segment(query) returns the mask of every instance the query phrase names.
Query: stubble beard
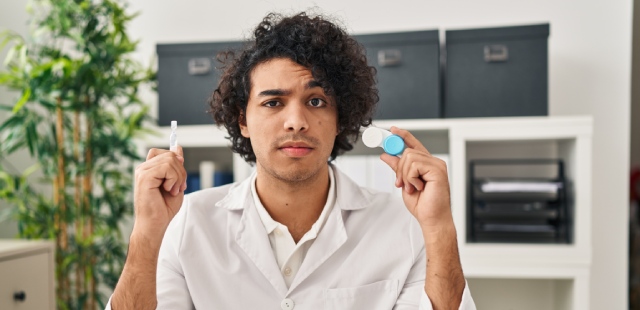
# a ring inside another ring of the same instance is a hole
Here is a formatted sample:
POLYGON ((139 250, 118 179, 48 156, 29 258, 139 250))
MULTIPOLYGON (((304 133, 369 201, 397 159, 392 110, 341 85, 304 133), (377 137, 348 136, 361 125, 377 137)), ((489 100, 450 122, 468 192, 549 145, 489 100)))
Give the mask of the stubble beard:
POLYGON ((305 165, 301 163, 294 163, 291 168, 287 168, 280 170, 276 169, 271 165, 259 165, 265 173, 274 179, 285 184, 290 187, 300 188, 306 186, 314 181, 320 173, 323 165, 317 165, 321 167, 316 168, 315 165, 305 165))
MULTIPOLYGON (((260 154, 254 150, 256 160, 257 168, 264 171, 271 178, 283 183, 287 186, 297 188, 304 187, 311 183, 317 178, 320 173, 321 169, 328 167, 328 156, 324 166, 316 161, 308 164, 303 163, 304 158, 293 158, 289 166, 286 166, 281 169, 277 169, 273 162, 269 160, 269 157, 276 158, 276 154, 260 154)), ((313 151, 319 151, 320 141, 315 138, 302 135, 291 134, 279 138, 272 143, 272 148, 277 149, 280 144, 287 140, 304 141, 316 149, 313 151)))

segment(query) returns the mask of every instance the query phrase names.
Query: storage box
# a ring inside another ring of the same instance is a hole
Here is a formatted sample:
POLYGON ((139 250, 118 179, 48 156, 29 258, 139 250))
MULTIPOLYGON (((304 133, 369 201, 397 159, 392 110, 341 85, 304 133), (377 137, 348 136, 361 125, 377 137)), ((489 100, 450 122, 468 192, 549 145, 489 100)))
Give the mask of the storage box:
POLYGON ((439 46, 439 36, 437 30, 363 35, 357 35, 353 37, 366 47, 368 63, 377 69, 377 86, 379 91, 380 99, 374 119, 404 119, 437 118, 441 117, 441 94, 439 60, 440 55, 439 46))
POLYGON ((548 115, 548 46, 549 24, 538 25, 446 31, 446 51, 444 109, 444 117, 450 118, 457 117, 535 116, 548 115))
POLYGON ((214 122, 211 116, 205 112, 209 110, 208 99, 217 86, 221 75, 220 64, 216 59, 217 53, 230 49, 239 49, 243 46, 243 42, 218 42, 214 43, 164 44, 157 44, 157 51, 159 60, 158 73, 159 117, 158 126, 170 126, 171 120, 177 120, 179 125, 211 124, 214 122))

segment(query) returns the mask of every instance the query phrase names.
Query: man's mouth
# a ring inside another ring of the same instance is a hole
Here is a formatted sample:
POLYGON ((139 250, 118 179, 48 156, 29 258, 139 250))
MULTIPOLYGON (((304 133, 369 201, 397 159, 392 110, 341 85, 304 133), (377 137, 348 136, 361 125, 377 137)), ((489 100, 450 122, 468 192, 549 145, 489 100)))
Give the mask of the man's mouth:
POLYGON ((280 149, 281 150, 287 155, 293 157, 302 157, 308 154, 313 150, 312 148, 296 147, 285 147, 280 149))
POLYGON ((301 157, 305 156, 310 153, 313 149, 312 147, 307 144, 303 142, 286 142, 278 149, 283 152, 288 156, 293 157, 301 157))

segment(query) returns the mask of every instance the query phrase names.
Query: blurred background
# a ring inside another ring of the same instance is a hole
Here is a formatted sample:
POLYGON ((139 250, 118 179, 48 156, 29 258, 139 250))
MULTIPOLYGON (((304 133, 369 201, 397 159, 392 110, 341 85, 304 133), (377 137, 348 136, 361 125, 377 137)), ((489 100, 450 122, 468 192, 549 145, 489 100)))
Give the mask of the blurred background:
MULTIPOLYGON (((138 0, 128 2, 127 12, 140 13, 129 24, 127 32, 131 40, 140 40, 131 58, 159 71, 159 90, 162 95, 162 67, 158 68, 160 45, 169 48, 194 43, 237 42, 251 37, 251 31, 268 12, 293 13, 308 9, 334 17, 352 34, 359 35, 439 30, 440 56, 445 55, 446 30, 455 30, 549 24, 547 58, 540 64, 548 68, 543 115, 530 116, 485 119, 481 117, 455 118, 432 117, 423 121, 402 117, 380 120, 380 126, 403 124, 431 142, 452 168, 453 206, 460 235, 463 266, 479 309, 640 309, 638 288, 640 265, 635 253, 636 231, 638 177, 631 177, 640 165, 640 13, 637 1, 506 0, 396 1, 389 3, 366 1, 213 1, 199 0, 165 1, 138 0), (570 236, 560 241, 499 241, 478 242, 470 234, 476 227, 470 221, 470 209, 468 199, 474 196, 467 186, 471 182, 468 167, 470 159, 562 158, 567 166, 570 207, 567 213, 570 236), (486 129, 486 137, 474 131, 474 127, 486 129), (519 257, 516 262, 504 261, 510 254, 519 257), (515 136, 505 137, 504 131, 516 132, 515 136), (456 199, 462 208, 456 209, 456 199)), ((203 187, 216 184, 199 178, 217 167, 238 181, 250 171, 225 150, 221 134, 194 124, 179 132, 181 141, 188 147, 186 159, 192 163, 190 169, 203 187)), ((26 0, 0 1, 0 28, 13 30, 26 38, 29 34, 26 0)), ((153 119, 161 118, 163 100, 151 85, 140 87, 139 95, 153 119)), ((141 153, 150 147, 165 147, 167 128, 152 121, 149 126, 161 134, 135 144, 141 153)), ((25 149, 0 159, 16 171, 22 171, 34 163, 25 149)), ((375 173, 375 164, 366 166, 368 151, 356 148, 357 158, 347 158, 346 166, 362 165, 360 171, 350 172, 354 179, 365 173, 375 173)), ((18 221, 12 218, 0 223, 0 238, 9 239, 18 235, 18 221)), ((0 86, 0 103, 12 105, 20 98, 20 93, 0 86)), ((126 243, 131 220, 126 218, 120 225, 126 243)), ((10 112, 1 110, 0 123, 10 117, 10 112)), ((447 94, 446 85, 439 84, 439 95, 447 94)), ((44 192, 52 190, 45 185, 33 184, 44 192)), ((0 211, 11 207, 0 200, 0 211)), ((0 283, 7 280, 0 267, 0 283)), ((101 288, 107 297, 112 288, 101 288)), ((0 58, 4 59, 8 49, 2 49, 0 58)), ((0 297, 0 308, 6 309, 0 297)), ((230 178, 221 174, 219 180, 230 178)))

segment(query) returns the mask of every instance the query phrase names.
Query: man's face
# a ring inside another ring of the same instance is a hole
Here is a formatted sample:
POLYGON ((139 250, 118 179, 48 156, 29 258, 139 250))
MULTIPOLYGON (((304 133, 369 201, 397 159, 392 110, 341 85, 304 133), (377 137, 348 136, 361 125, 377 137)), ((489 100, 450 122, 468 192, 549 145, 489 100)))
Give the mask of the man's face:
POLYGON ((250 140, 255 154, 258 168, 278 179, 289 182, 298 182, 310 179, 325 167, 334 145, 335 138, 338 133, 337 126, 337 109, 333 99, 325 94, 322 88, 313 78, 310 70, 288 59, 282 58, 275 58, 256 66, 251 73, 251 88, 244 121, 240 125, 242 135, 250 140))

